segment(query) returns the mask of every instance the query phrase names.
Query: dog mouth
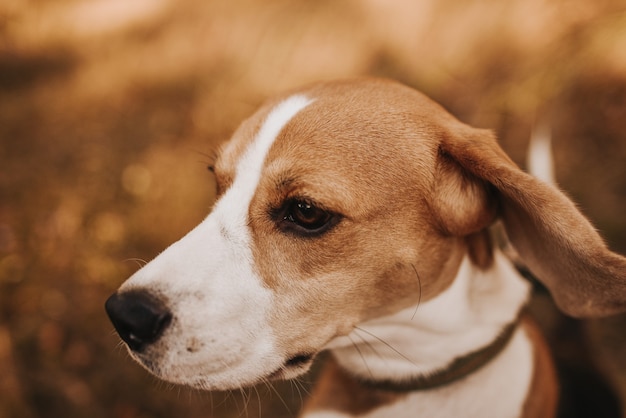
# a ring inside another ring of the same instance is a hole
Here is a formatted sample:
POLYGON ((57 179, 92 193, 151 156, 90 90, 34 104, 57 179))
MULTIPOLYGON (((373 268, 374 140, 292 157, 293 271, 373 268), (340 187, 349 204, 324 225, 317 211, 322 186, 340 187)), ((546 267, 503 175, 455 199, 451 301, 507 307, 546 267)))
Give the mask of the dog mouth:
POLYGON ((285 363, 285 367, 295 367, 308 366, 312 361, 315 355, 311 354, 299 354, 297 355, 292 357, 288 359, 285 363))
POLYGON ((316 354, 308 353, 299 353, 289 358, 276 370, 270 374, 267 378, 271 380, 284 380, 292 378, 304 373, 309 369, 316 354))

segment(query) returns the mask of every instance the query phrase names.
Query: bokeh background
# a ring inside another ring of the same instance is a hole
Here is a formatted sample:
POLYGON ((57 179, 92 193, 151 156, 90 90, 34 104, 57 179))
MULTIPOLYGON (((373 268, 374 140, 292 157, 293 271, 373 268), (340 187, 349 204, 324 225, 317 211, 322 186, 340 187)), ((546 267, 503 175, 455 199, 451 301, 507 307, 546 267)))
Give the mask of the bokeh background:
MULTIPOLYGON (((424 91, 465 122, 496 131, 506 151, 523 167, 529 136, 535 126, 548 126, 552 132, 558 182, 593 220, 614 250, 626 255, 626 2, 615 0, 206 0, 2 0, 0 7, 0 417, 294 417, 311 379, 226 393, 203 393, 158 382, 130 360, 104 314, 103 301, 132 272, 198 223, 209 212, 214 196, 213 180, 206 168, 213 150, 268 96, 310 81, 365 75, 391 77, 424 91)), ((626 321, 623 317, 581 322, 559 316, 540 288, 534 305, 554 347, 569 396, 568 416, 619 416, 620 396, 626 400, 626 321)))

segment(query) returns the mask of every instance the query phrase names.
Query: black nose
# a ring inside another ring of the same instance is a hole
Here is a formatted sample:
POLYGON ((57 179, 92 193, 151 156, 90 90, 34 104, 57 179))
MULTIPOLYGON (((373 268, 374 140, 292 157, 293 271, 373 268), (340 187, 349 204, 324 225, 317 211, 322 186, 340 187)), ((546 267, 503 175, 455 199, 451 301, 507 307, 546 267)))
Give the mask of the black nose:
POLYGON ((120 336, 128 345, 134 351, 140 352, 148 345, 157 341, 171 322, 172 316, 165 304, 153 295, 146 291, 138 290, 134 290, 126 292, 116 293, 109 297, 105 304, 105 308, 110 319, 120 336))

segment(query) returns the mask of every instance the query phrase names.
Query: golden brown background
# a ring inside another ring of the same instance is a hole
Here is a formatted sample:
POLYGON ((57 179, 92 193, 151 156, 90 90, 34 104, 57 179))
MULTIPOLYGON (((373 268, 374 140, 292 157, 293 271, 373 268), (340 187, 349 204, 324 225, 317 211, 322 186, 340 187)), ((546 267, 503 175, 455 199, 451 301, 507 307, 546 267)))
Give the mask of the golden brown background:
MULTIPOLYGON (((391 77, 423 90, 467 123, 496 130, 506 151, 522 165, 532 127, 546 122, 553 132, 558 181, 593 220, 614 249, 626 254, 626 2, 613 0, 265 0, 2 0, 0 7, 0 417, 288 417, 295 416, 311 376, 300 381, 230 393, 202 393, 158 382, 130 360, 104 314, 103 301, 127 276, 203 219, 212 204, 214 185, 206 168, 211 152, 265 98, 284 89, 317 80, 366 75, 391 77)), ((543 321, 562 363, 567 387, 573 387, 574 410, 580 416, 617 416, 617 400, 592 372, 597 365, 616 371, 611 382, 626 388, 625 319, 579 323, 557 316, 543 299, 538 299, 543 321)))

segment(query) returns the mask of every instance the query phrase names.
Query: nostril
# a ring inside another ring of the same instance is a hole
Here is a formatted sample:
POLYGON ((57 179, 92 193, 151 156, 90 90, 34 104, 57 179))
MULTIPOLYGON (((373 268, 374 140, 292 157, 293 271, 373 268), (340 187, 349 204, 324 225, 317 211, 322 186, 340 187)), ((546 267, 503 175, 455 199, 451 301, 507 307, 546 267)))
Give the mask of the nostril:
POLYGON ((140 290, 132 290, 132 291, 117 293, 108 298, 105 304, 105 308, 108 315, 119 335, 133 351, 141 351, 148 345, 158 340, 171 321, 172 316, 165 304, 149 292, 140 290))

